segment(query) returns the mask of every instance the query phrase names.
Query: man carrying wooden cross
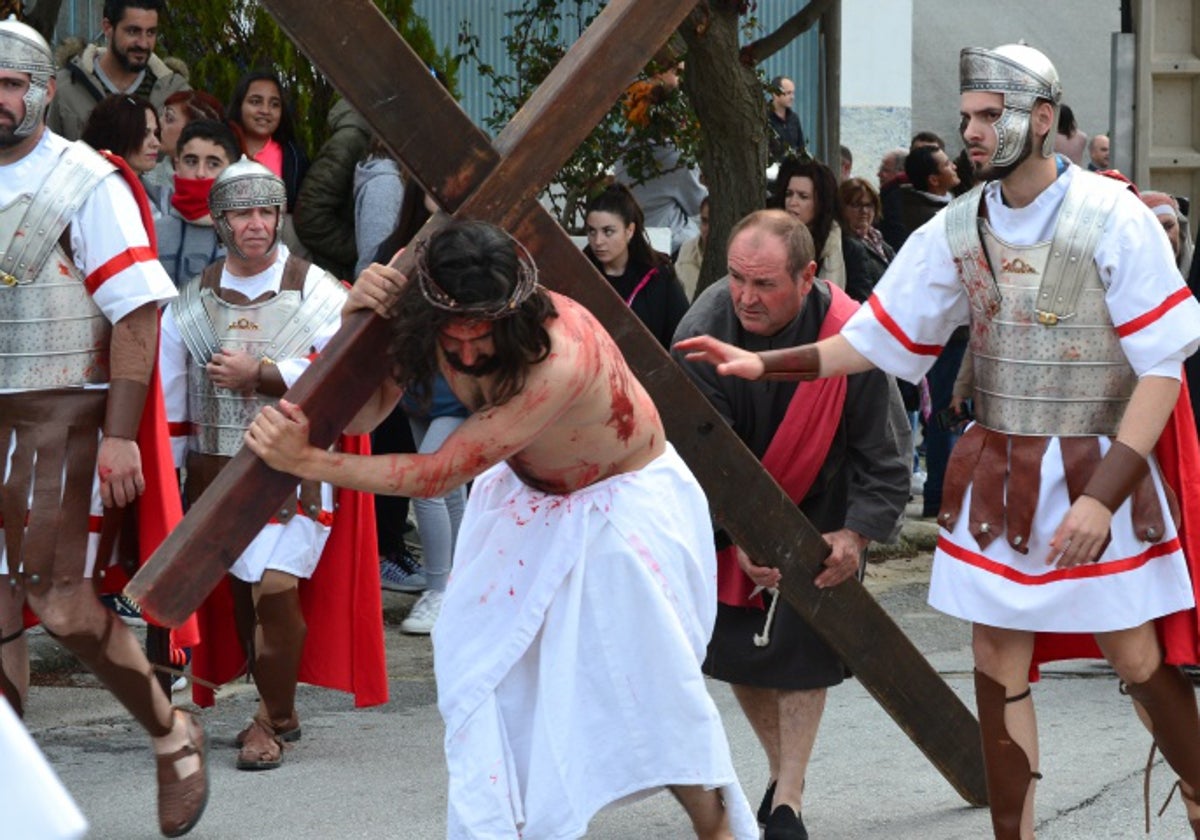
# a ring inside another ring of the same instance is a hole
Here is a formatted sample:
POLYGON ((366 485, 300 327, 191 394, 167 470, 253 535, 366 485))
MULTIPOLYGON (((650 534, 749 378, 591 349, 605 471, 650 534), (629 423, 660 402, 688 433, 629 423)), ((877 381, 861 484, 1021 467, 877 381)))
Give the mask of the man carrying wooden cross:
POLYGON ((972 621, 976 695, 994 834, 1002 840, 1033 837, 1034 783, 1040 778, 1037 730, 1029 684, 1030 664, 1049 658, 1046 634, 1088 634, 1114 667, 1180 782, 1193 834, 1200 839, 1200 723, 1194 691, 1176 664, 1198 661, 1195 591, 1184 550, 1197 526, 1194 498, 1182 497, 1183 529, 1177 532, 1175 497, 1169 488, 1189 466, 1182 455, 1196 450, 1196 433, 1186 406, 1177 411, 1182 362, 1200 343, 1197 303, 1183 284, 1155 216, 1119 183, 1081 170, 1052 152, 1061 88, 1057 71, 1044 54, 1027 46, 1009 43, 994 50, 969 48, 961 53, 961 131, 981 184, 913 233, 867 302, 837 335, 801 346, 755 354, 703 336, 676 345, 690 360, 712 362, 722 374, 807 380, 852 374, 876 366, 914 382, 926 372, 956 327, 969 324, 975 365, 974 400, 978 420, 957 444, 947 470, 929 600, 939 610, 972 621))
POLYGON ((698 668, 715 618, 715 563, 706 499, 686 466, 667 442, 657 410, 604 328, 579 303, 538 287, 536 267, 526 250, 496 226, 460 221, 435 234, 418 257, 414 284, 392 269, 373 265, 354 286, 347 309, 369 308, 394 317, 394 381, 388 381, 352 424, 362 431, 387 415, 407 386, 428 392, 429 379, 439 370, 473 414, 434 454, 353 458, 311 447, 307 417, 292 403, 264 409, 246 434, 249 447, 276 470, 373 492, 433 497, 475 478, 457 545, 455 570, 433 638, 440 709, 444 717, 450 774, 448 836, 580 837, 599 808, 636 793, 670 786, 702 838, 758 838, 757 826, 735 777, 719 715, 698 668))

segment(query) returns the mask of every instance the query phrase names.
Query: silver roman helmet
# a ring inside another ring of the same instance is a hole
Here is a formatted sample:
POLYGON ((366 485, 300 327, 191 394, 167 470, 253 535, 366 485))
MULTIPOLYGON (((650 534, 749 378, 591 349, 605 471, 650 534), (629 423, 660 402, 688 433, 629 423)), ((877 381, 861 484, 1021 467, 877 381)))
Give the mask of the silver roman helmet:
POLYGON ((278 244, 287 200, 284 182, 266 167, 243 156, 240 160, 226 168, 215 180, 209 194, 208 205, 218 236, 227 249, 241 257, 246 257, 235 245, 232 229, 225 216, 228 211, 258 207, 279 209, 272 249, 278 244))
POLYGON ((28 137, 40 125, 48 105, 48 92, 50 79, 54 77, 56 70, 52 53, 48 44, 37 31, 12 17, 0 22, 0 68, 30 74, 30 87, 23 99, 25 106, 25 117, 13 130, 17 137, 28 137))
POLYGON ((981 48, 964 48, 960 55, 960 92, 978 91, 995 92, 1003 94, 1005 107, 1002 116, 994 125, 997 136, 997 147, 990 164, 994 166, 1005 166, 1016 162, 1020 156, 1031 128, 1031 113, 1038 100, 1047 100, 1054 108, 1053 122, 1040 151, 1043 157, 1052 157, 1059 109, 1062 93, 1060 80, 1056 68, 1042 52, 1022 44, 1007 44, 992 50, 981 48))

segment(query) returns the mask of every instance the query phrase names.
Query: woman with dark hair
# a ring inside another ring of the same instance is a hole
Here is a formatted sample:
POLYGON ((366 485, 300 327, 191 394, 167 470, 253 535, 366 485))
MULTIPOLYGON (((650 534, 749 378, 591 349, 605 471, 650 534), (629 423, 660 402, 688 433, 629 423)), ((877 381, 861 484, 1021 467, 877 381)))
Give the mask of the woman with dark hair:
POLYGON ((583 251, 633 311, 665 348, 669 348, 675 328, 688 308, 687 296, 675 273, 669 256, 653 250, 646 232, 642 210, 628 188, 615 183, 590 200, 585 209, 585 227, 588 244, 583 251))
POLYGON ((140 176, 145 175, 155 167, 161 143, 158 118, 153 106, 145 97, 114 94, 103 98, 91 112, 84 127, 81 139, 96 150, 105 150, 119 156, 140 176))
POLYGON ((1077 165, 1082 165, 1084 152, 1088 142, 1088 136, 1077 128, 1076 119, 1070 106, 1064 103, 1060 105, 1058 122, 1054 145, 1055 153, 1063 155, 1077 165))
POLYGON ((866 179, 854 177, 843 181, 838 190, 838 195, 843 233, 843 255, 846 268, 847 283, 846 290, 851 297, 861 302, 865 301, 895 255, 894 250, 884 240, 874 223, 881 213, 880 196, 866 179))
POLYGON ((844 259, 842 252, 842 232, 838 223, 837 182, 831 170, 819 161, 787 158, 780 166, 769 206, 784 210, 808 226, 817 254, 818 276, 845 290, 847 281, 844 259))
POLYGON ((292 213, 300 186, 309 165, 307 156, 296 141, 290 109, 285 101, 283 84, 275 73, 267 71, 256 71, 248 74, 239 81, 227 111, 228 117, 239 137, 246 155, 267 167, 284 181, 287 197, 287 212, 292 213))

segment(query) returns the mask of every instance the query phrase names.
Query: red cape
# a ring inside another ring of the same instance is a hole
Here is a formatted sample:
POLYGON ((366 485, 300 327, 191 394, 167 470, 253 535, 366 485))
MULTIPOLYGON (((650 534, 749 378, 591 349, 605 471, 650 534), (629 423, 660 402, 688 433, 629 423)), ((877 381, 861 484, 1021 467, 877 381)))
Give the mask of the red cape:
MULTIPOLYGON (((1164 480, 1176 495, 1180 507, 1179 538, 1189 567, 1194 598, 1200 604, 1200 445, 1185 378, 1182 383, 1178 400, 1156 445, 1155 452, 1164 480)), ((1166 662, 1173 665, 1200 664, 1200 617, 1194 607, 1156 619, 1155 624, 1166 662)), ((1104 658, 1092 636, 1085 634, 1037 633, 1029 679, 1037 681, 1039 664, 1056 660, 1078 658, 1104 658)))
MULTIPOLYGON (((308 629, 299 672, 299 681, 353 693, 358 707, 387 703, 388 691, 374 506, 371 495, 336 487, 334 522, 320 561, 312 578, 300 582, 301 603, 308 629)), ((193 650, 193 675, 221 685, 245 673, 247 664, 235 628, 232 596, 227 580, 223 579, 198 610, 203 642, 193 650)), ((353 454, 370 454, 367 436, 341 437, 342 451, 353 454)), ((214 704, 214 691, 194 681, 193 699, 200 707, 214 704)))

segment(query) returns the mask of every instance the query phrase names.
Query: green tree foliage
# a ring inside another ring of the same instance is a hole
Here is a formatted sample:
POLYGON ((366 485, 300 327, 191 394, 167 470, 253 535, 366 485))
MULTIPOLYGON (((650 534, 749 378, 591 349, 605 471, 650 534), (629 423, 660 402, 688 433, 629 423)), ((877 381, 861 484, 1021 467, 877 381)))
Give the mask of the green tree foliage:
MULTIPOLYGON (((189 65, 191 86, 211 93, 227 104, 240 78, 247 72, 265 69, 277 72, 287 88, 284 96, 292 106, 298 142, 311 153, 320 148, 329 133, 325 117, 337 94, 331 85, 280 29, 266 9, 256 0, 191 0, 171 4, 159 31, 160 52, 180 57, 189 65)), ((413 12, 411 0, 375 0, 376 4, 415 51, 427 63, 442 74, 452 92, 456 87, 455 63, 448 50, 437 50, 425 21, 413 12)))
MULTIPOLYGON (((641 182, 657 173, 652 156, 653 144, 671 141, 682 151, 680 166, 695 165, 700 143, 699 124, 686 97, 677 92, 650 109, 648 125, 631 126, 626 118, 624 101, 618 101, 559 172, 547 196, 561 225, 574 232, 582 231, 582 207, 609 182, 612 164, 623 158, 632 177, 641 182)), ((513 69, 507 73, 484 60, 480 48, 480 36, 471 29, 470 21, 464 20, 460 28, 458 61, 471 65, 492 87, 493 112, 483 121, 495 133, 505 126, 599 13, 598 4, 589 0, 529 0, 507 14, 511 30, 501 39, 513 69)), ((652 63, 641 76, 643 80, 662 67, 652 63)))

